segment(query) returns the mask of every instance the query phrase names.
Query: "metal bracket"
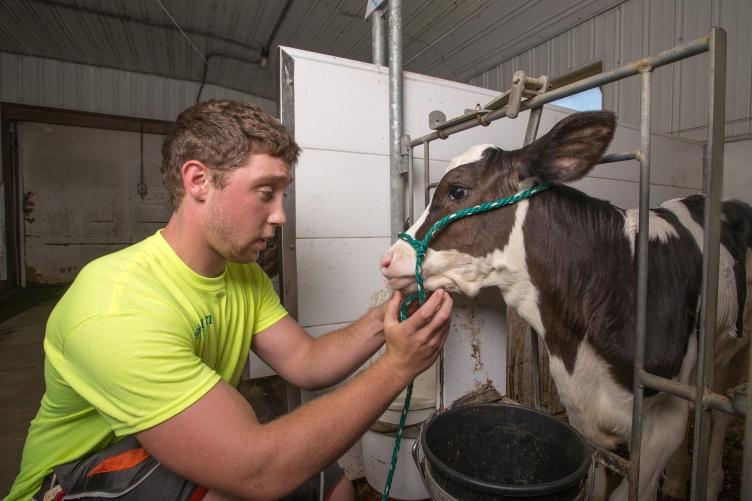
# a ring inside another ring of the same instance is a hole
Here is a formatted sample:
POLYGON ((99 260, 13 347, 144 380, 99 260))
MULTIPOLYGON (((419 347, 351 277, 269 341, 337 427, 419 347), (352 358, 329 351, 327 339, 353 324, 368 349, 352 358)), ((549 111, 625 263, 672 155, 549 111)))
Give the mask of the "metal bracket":
POLYGON ((410 152, 410 145, 411 139, 409 135, 403 135, 400 139, 400 167, 399 174, 402 175, 409 173, 409 167, 408 163, 407 158, 410 152))
POLYGON ((546 92, 550 87, 549 78, 544 75, 537 78, 528 76, 522 71, 514 71, 512 83, 509 89, 483 106, 478 103, 474 109, 466 109, 464 114, 448 120, 443 112, 436 110, 429 113, 429 129, 439 132, 453 125, 472 119, 476 119, 483 125, 489 125, 481 120, 487 114, 500 109, 506 107, 505 115, 510 118, 516 118, 519 112, 522 101, 546 92))

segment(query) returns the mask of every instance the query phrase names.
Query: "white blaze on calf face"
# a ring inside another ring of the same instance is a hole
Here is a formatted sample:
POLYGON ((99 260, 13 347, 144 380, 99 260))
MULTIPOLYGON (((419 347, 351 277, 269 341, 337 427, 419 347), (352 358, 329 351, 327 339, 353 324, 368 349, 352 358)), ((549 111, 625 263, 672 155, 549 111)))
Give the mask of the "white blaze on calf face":
MULTIPOLYGON (((417 287, 415 283, 415 252, 411 245, 404 241, 399 239, 387 250, 382 258, 382 264, 386 258, 390 261, 390 265, 382 268, 382 272, 387 279, 390 287, 394 289, 402 289, 415 290, 417 287)), ((485 150, 489 148, 496 148, 491 144, 482 144, 471 147, 463 154, 452 159, 445 173, 459 166, 475 162, 481 159, 485 150)), ((416 222, 405 232, 413 238, 424 223, 428 215, 433 199, 433 195, 428 205, 416 222)), ((424 264, 428 261, 428 255, 435 253, 429 249, 424 264)), ((457 259, 450 259, 450 262, 457 262, 457 259)), ((424 276, 428 276, 424 267, 424 276)))
MULTIPOLYGON (((507 246, 493 250, 482 256, 472 255, 453 249, 438 250, 429 248, 422 264, 425 289, 432 290, 440 288, 454 292, 460 292, 469 297, 476 296, 483 287, 499 287, 508 304, 516 308, 519 312, 542 336, 545 332, 538 307, 538 290, 532 283, 527 268, 523 230, 529 204, 526 199, 515 205, 494 210, 510 211, 515 215, 507 246)), ((412 246, 400 239, 387 252, 382 260, 382 272, 393 288, 415 289, 415 252, 412 246)), ((454 158, 447 169, 447 173, 460 166, 472 164, 482 159, 484 154, 493 145, 479 145, 471 148, 462 155, 454 158)), ((425 225, 431 203, 429 207, 406 233, 414 238, 419 229, 425 225)), ((534 181, 528 178, 524 183, 527 187, 534 181)), ((464 224, 460 221, 452 224, 464 224)))

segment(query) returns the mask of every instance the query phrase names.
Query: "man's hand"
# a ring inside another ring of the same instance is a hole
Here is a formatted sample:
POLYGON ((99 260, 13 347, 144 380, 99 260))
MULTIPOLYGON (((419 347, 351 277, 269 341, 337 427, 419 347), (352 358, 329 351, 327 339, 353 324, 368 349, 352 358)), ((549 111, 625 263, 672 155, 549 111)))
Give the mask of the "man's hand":
POLYGON ((439 289, 433 293, 425 303, 403 322, 399 321, 399 311, 403 295, 398 291, 394 293, 386 308, 384 326, 387 348, 383 358, 391 364, 395 372, 405 378, 406 383, 431 366, 439 354, 449 332, 449 323, 453 301, 450 295, 443 290, 439 289))

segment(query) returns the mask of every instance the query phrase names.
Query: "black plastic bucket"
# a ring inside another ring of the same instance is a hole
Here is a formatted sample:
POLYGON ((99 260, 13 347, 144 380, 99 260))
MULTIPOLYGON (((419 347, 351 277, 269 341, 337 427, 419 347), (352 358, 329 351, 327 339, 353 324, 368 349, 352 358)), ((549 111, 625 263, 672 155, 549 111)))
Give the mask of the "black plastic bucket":
POLYGON ((503 404, 478 404, 451 409, 435 416, 426 423, 421 434, 421 444, 429 471, 426 482, 435 481, 442 490, 457 500, 466 501, 501 499, 574 500, 582 495, 591 461, 591 449, 571 426, 542 412, 519 406, 503 404))

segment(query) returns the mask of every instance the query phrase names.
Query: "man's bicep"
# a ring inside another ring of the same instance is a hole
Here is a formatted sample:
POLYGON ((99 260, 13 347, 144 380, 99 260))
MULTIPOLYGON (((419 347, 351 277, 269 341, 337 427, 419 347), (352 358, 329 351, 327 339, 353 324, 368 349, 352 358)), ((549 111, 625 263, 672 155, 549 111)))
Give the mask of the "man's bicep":
POLYGON ((196 402, 175 416, 153 427, 136 434, 137 439, 148 452, 173 472, 197 484, 211 489, 232 493, 243 493, 272 444, 265 444, 265 438, 252 408, 238 392, 221 379, 217 384, 196 402))
POLYGON ((313 338, 299 325, 295 319, 288 315, 253 336, 251 349, 279 375, 290 383, 300 386, 305 386, 304 380, 307 375, 304 362, 313 342, 313 338))

